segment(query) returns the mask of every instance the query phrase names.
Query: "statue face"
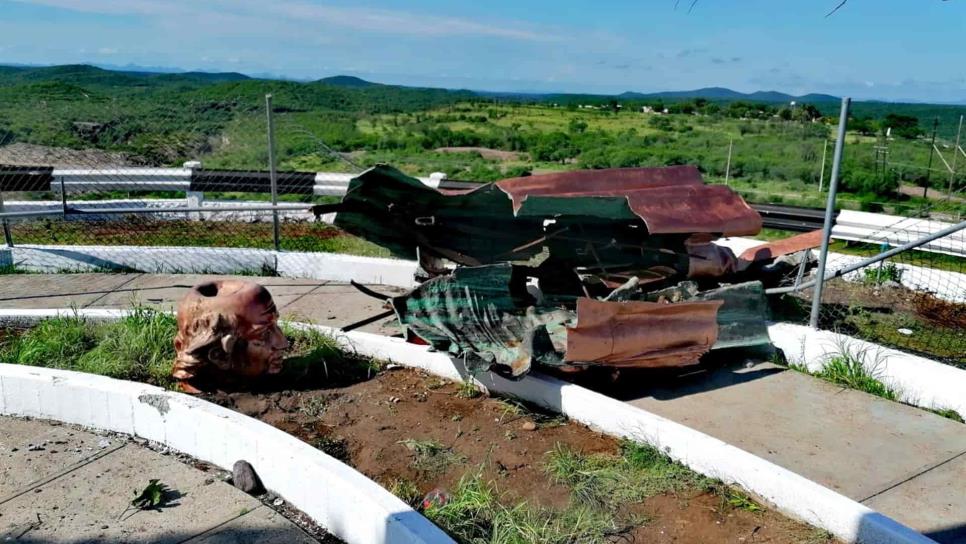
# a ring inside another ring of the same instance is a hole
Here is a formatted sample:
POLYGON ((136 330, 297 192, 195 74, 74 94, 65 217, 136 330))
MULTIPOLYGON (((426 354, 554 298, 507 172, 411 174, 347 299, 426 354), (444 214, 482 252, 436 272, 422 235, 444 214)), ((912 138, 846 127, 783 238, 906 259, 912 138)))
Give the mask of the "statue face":
POLYGON ((251 380, 265 374, 278 373, 282 368, 283 352, 290 345, 277 324, 278 312, 270 294, 263 286, 244 280, 217 280, 196 285, 179 303, 177 315, 178 333, 175 339, 176 360, 171 375, 180 381, 186 390, 196 389, 190 382, 234 383, 251 380))

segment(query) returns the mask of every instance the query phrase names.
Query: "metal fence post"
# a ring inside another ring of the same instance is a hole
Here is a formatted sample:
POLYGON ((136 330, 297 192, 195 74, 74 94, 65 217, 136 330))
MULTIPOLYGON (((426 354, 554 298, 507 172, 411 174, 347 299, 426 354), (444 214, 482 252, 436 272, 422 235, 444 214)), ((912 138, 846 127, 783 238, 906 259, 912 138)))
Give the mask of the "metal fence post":
POLYGON ((838 136, 834 150, 832 170, 829 182, 829 190, 824 221, 822 242, 816 275, 817 281, 814 289, 810 319, 810 325, 813 329, 818 327, 819 316, 821 304, 829 242, 831 233, 841 164, 846 135, 846 131, 851 99, 845 96, 842 100, 838 132, 838 136))
MULTIPOLYGON (((5 242, 8 248, 14 246, 11 232, 9 227, 9 223, 7 219, 3 219, 0 223, 2 223, 2 228, 5 242)), ((0 214, 4 213, 5 209, 3 195, 2 191, 0 191, 0 214)))
MULTIPOLYGON (((272 98, 272 94, 265 94, 266 103, 267 129, 270 176, 271 200, 273 207, 277 206, 277 177, 274 147, 274 126, 273 121, 272 98)), ((273 235, 274 247, 276 251, 280 251, 280 232, 279 215, 277 209, 273 209, 273 235)))

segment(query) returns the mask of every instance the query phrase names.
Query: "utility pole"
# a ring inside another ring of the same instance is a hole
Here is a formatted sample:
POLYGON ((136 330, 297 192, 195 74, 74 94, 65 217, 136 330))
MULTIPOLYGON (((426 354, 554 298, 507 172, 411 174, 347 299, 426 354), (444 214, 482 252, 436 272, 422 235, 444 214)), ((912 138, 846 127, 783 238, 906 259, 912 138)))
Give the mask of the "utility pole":
POLYGON ((935 147, 935 143, 937 132, 939 119, 936 117, 933 124, 933 130, 930 147, 930 151, 926 175, 926 180, 923 187, 923 199, 927 198, 927 193, 930 181, 931 173, 931 169, 935 147))
POLYGON ((828 139, 826 138, 823 143, 823 152, 821 164, 820 180, 818 189, 820 194, 822 192, 823 188, 825 169, 827 150, 828 139))
POLYGON ((957 172, 958 152, 960 149, 961 135, 964 121, 964 117, 962 114, 960 117, 954 149, 953 151, 952 166, 950 174, 949 186, 947 195, 947 199, 952 199, 954 188, 954 182, 957 172))
POLYGON ((732 156, 733 144, 733 137, 729 142, 729 147, 726 166, 726 172, 725 181, 726 185, 729 185, 730 172, 730 168, 732 156))

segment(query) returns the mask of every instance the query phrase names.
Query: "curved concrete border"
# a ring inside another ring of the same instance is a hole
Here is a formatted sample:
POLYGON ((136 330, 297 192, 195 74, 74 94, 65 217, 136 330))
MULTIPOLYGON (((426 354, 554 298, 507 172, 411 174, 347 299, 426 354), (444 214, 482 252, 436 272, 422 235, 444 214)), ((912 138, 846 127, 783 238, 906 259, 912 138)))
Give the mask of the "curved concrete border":
POLYGON ((898 392, 901 401, 917 406, 934 409, 953 409, 966 418, 966 370, 830 331, 812 329, 806 326, 787 323, 779 323, 768 326, 769 334, 774 345, 783 350, 789 362, 803 365, 811 371, 820 371, 829 359, 846 351, 863 364, 869 373, 898 392))
POLYGON ((396 497, 355 470, 288 434, 256 420, 197 398, 147 385, 69 371, 14 365, 0 364, 0 414, 49 419, 138 436, 164 444, 172 448, 227 469, 239 458, 252 463, 266 487, 280 494, 335 535, 351 544, 392 543, 412 544, 453 542, 445 533, 396 497))
MULTIPOLYGON (((407 343, 401 339, 360 332, 345 333, 329 327, 291 322, 294 327, 314 329, 332 336, 346 349, 368 356, 423 370, 454 380, 471 380, 488 391, 510 395, 539 404, 606 433, 650 444, 698 472, 741 487, 773 505, 781 512, 826 530, 848 542, 887 544, 916 544, 933 543, 931 539, 849 498, 766 460, 705 434, 660 416, 570 383, 533 373, 520 381, 509 381, 490 373, 474 377, 457 361, 444 354, 429 352, 426 347, 407 343)), ((0 317, 31 319, 75 313, 70 310, 0 311, 0 317)), ((82 310, 77 314, 95 318, 110 318, 123 315, 123 311, 89 313, 82 310)), ((8 395, 5 388, 0 394, 8 395)))

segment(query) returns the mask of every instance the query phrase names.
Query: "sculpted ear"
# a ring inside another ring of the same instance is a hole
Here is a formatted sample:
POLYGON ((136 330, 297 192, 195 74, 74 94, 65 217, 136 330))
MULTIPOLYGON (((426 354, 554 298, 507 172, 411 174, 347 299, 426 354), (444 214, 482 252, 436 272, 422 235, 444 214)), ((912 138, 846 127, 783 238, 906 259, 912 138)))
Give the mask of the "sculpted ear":
POLYGON ((232 334, 226 334, 222 336, 221 341, 222 350, 223 350, 225 354, 231 354, 234 350, 237 341, 237 337, 232 334))

